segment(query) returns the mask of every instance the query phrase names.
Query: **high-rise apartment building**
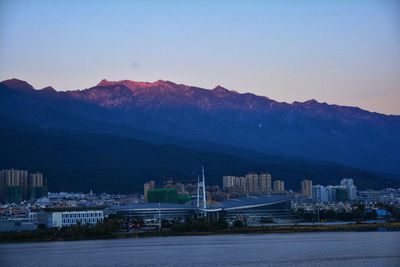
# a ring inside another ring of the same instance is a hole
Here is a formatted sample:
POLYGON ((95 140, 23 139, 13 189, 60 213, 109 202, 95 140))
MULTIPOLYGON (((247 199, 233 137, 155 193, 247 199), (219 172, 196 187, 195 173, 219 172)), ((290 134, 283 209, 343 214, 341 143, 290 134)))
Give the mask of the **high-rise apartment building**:
POLYGON ((260 192, 259 187, 259 183, 258 174, 252 173, 245 175, 247 191, 249 193, 255 193, 260 192))
POLYGON ((233 176, 223 176, 223 188, 227 188, 235 186, 234 185, 234 179, 237 177, 233 176))
POLYGON ((304 197, 308 197, 311 198, 312 196, 312 180, 302 180, 301 183, 301 193, 304 197))
POLYGON ((348 200, 353 201, 351 200, 356 200, 357 196, 357 191, 356 186, 352 185, 353 186, 350 186, 346 188, 347 190, 347 194, 348 200))
POLYGON ((355 200, 357 197, 357 190, 355 185, 354 184, 353 179, 349 178, 345 178, 341 180, 340 185, 346 188, 347 195, 347 199, 351 201, 351 200, 355 200))
POLYGON ((353 179, 346 178, 341 180, 340 185, 334 185, 336 186, 329 185, 325 187, 320 185, 316 185, 312 186, 312 199, 316 202, 326 202, 330 203, 337 202, 342 202, 355 200, 357 198, 357 194, 356 187, 353 182, 353 179))
POLYGON ((336 193, 335 200, 337 202, 341 202, 348 201, 348 195, 346 186, 338 185, 336 185, 335 188, 336 193))
POLYGON ((246 178, 242 176, 240 177, 239 178, 240 191, 242 195, 243 194, 249 191, 248 190, 248 189, 246 185, 246 178))
POLYGON ((44 186, 43 174, 38 172, 29 175, 29 181, 28 183, 30 187, 40 187, 44 186))
POLYGON ((329 185, 325 187, 326 189, 327 197, 327 201, 330 203, 332 203, 336 201, 336 186, 329 185))
POLYGON ((273 191, 276 192, 283 192, 285 191, 284 186, 284 181, 280 180, 275 180, 273 183, 273 191))
POLYGON ((155 181, 151 180, 153 181, 146 182, 144 185, 144 202, 147 203, 148 199, 148 191, 151 190, 155 189, 155 181))
POLYGON ((21 186, 26 183, 28 176, 28 172, 25 170, 10 169, 8 170, 1 170, 0 173, 0 177, 2 177, 3 181, 5 186, 12 187, 17 186, 21 186))
POLYGON ((33 200, 42 197, 47 196, 47 186, 46 186, 43 178, 43 174, 39 173, 30 174, 25 170, 10 169, 8 170, 0 170, 0 202, 5 203, 19 203, 24 200, 33 200))
POLYGON ((341 180, 340 185, 347 187, 353 186, 354 184, 353 179, 349 178, 345 178, 341 180))
POLYGON ((229 176, 223 176, 223 189, 230 193, 239 194, 243 194, 247 193, 247 188, 246 181, 245 177, 229 176))
POLYGON ((327 188, 321 185, 315 185, 313 186, 312 187, 312 195, 313 201, 320 203, 324 202, 328 202, 328 193, 327 188))
POLYGON ((267 173, 255 174, 257 173, 249 173, 245 177, 229 176, 223 176, 223 189, 230 193, 241 195, 248 194, 265 194, 272 191, 271 181, 272 179, 271 174, 267 173))
POLYGON ((272 191, 272 187, 271 183, 272 179, 271 175, 268 173, 261 173, 260 175, 259 173, 259 178, 260 190, 262 193, 266 193, 272 191))

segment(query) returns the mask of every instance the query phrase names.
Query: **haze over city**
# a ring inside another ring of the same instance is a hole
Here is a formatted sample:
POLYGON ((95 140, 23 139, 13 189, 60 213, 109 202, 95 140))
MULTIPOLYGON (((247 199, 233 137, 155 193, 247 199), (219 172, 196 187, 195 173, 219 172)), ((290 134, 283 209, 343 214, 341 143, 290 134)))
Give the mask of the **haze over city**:
POLYGON ((68 90, 89 87, 103 79, 114 80, 126 79, 152 82, 160 79, 207 88, 213 88, 218 85, 241 92, 250 92, 280 101, 291 102, 312 99, 343 105, 357 106, 372 111, 388 114, 400 114, 399 102, 400 98, 400 32, 398 26, 400 22, 398 1, 220 1, 167 1, 16 1, 5 0, 0 2, 0 80, 15 78, 29 81, 36 89, 51 85, 58 90, 68 90))

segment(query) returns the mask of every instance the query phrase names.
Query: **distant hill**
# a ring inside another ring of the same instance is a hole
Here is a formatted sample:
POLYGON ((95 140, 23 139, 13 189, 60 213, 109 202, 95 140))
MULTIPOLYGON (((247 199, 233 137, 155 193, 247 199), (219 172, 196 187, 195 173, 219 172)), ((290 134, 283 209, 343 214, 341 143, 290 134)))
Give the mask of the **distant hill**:
POLYGON ((15 123, 11 124, 3 118, 0 122, 0 169, 9 168, 20 168, 32 171, 42 171, 48 180, 50 191, 88 191, 92 189, 97 192, 131 193, 143 191, 143 182, 152 179, 157 180, 159 185, 163 179, 171 177, 183 182, 195 182, 198 171, 203 163, 206 167, 207 185, 217 184, 222 185, 222 175, 243 175, 250 171, 260 172, 267 171, 271 173, 274 179, 284 179, 287 188, 299 189, 301 179, 312 178, 314 183, 337 184, 342 177, 353 177, 358 187, 365 188, 400 187, 400 181, 395 181, 360 170, 334 164, 308 161, 300 161, 265 155, 271 162, 255 162, 231 155, 220 153, 203 152, 171 145, 157 145, 137 140, 127 137, 104 134, 93 134, 41 129, 32 126, 15 123))
POLYGON ((0 113, 7 117, 37 125, 42 127, 84 131, 88 130, 116 134, 122 134, 135 137, 138 132, 147 132, 151 135, 159 135, 165 144, 172 140, 196 140, 237 147, 272 155, 291 156, 304 159, 329 161, 379 172, 400 174, 400 116, 386 115, 370 112, 354 107, 347 107, 322 103, 312 100, 301 103, 297 102, 290 104, 277 102, 268 98, 247 93, 241 94, 218 86, 210 90, 160 80, 152 83, 129 81, 102 81, 97 85, 89 89, 61 92, 48 87, 37 91, 26 82, 14 79, 0 83, 0 113), (81 121, 86 121, 90 125, 82 125, 81 121))
POLYGON ((218 86, 210 90, 160 80, 153 83, 129 81, 103 81, 89 89, 61 92, 49 87, 37 90, 23 80, 11 79, 0 83, 0 124, 2 128, 1 143, 8 150, 0 149, 0 168, 32 168, 47 173, 52 178, 54 190, 76 190, 80 188, 119 191, 129 191, 141 187, 142 181, 169 176, 184 179, 194 179, 193 173, 205 160, 210 180, 219 184, 223 174, 242 175, 249 171, 268 171, 278 178, 287 179, 287 185, 297 189, 300 179, 310 178, 323 184, 334 184, 344 176, 354 177, 361 187, 381 187, 396 183, 387 178, 398 178, 400 173, 400 117, 369 112, 358 108, 330 105, 312 100, 301 103, 280 103, 266 97, 239 93, 218 86), (139 149, 147 157, 142 158, 135 152, 139 149), (113 155, 112 161, 107 157, 113 155))

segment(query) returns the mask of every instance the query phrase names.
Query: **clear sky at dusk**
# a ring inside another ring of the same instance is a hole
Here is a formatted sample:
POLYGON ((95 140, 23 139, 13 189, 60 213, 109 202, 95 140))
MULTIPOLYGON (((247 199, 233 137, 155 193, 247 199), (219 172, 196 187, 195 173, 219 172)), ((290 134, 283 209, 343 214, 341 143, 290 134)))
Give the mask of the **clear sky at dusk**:
POLYGON ((369 110, 390 114, 400 114, 400 1, 339 1, 98 1, 46 1, 0 0, 0 79, 19 78, 27 81, 37 88, 50 85, 59 90, 64 90, 91 87, 104 78, 111 80, 129 79, 143 81, 153 81, 161 79, 208 88, 219 85, 242 92, 251 92, 285 102, 302 101, 313 98, 330 103, 358 106, 369 110))

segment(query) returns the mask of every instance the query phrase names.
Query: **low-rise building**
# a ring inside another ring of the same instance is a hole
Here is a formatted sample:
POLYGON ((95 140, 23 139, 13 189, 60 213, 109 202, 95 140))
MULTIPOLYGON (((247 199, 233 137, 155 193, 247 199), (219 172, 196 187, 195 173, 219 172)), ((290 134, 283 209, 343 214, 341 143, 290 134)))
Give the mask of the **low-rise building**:
POLYGON ((96 224, 104 220, 103 208, 94 207, 92 208, 49 208, 41 210, 38 215, 38 223, 44 225, 48 228, 59 228, 73 226, 73 225, 96 224))
POLYGON ((28 218, 0 218, 0 232, 14 232, 27 231, 31 231, 35 230, 37 227, 36 223, 30 222, 28 218))

